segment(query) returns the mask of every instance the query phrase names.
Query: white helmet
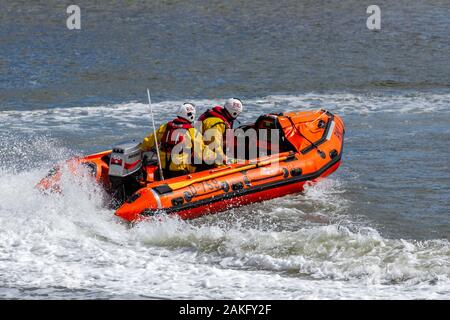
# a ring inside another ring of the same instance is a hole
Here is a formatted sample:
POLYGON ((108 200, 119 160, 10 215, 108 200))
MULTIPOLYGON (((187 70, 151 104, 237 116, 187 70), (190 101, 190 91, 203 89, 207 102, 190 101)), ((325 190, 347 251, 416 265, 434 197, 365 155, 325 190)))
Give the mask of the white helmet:
POLYGON ((190 103, 183 103, 185 104, 181 105, 177 112, 177 116, 184 119, 189 121, 192 122, 194 121, 196 113, 196 110, 194 104, 190 103))
POLYGON ((243 105, 241 101, 239 99, 235 98, 231 98, 227 100, 224 106, 224 109, 230 114, 233 119, 236 119, 243 110, 243 105))

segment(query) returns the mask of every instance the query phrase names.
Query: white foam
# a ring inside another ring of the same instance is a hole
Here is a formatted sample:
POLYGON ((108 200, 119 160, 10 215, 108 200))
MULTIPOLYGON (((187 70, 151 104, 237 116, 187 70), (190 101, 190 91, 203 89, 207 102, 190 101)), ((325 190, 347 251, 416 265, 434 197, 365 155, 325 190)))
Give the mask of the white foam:
MULTIPOLYGON (((263 113, 280 112, 291 110, 310 110, 324 108, 342 115, 353 114, 364 114, 378 112, 420 113, 441 112, 450 112, 450 94, 421 93, 397 95, 385 94, 366 94, 332 93, 326 94, 310 93, 301 95, 279 95, 245 100, 246 112, 242 114, 240 121, 244 122, 254 120, 254 117, 263 113)), ((73 131, 91 129, 102 129, 112 124, 126 126, 130 128, 141 128, 148 127, 150 116, 147 104, 138 102, 129 102, 114 105, 41 109, 29 111, 4 111, 0 113, 0 127, 4 130, 20 130, 24 132, 58 130, 73 131), (102 122, 102 128, 97 127, 102 122)), ((184 101, 166 101, 153 104, 156 121, 166 121, 174 114, 176 109, 184 101)), ((217 99, 213 100, 202 99, 192 101, 197 105, 200 112, 223 102, 217 99)))
POLYGON ((66 174, 63 179, 63 195, 42 195, 33 188, 33 183, 45 173, 41 169, 16 174, 0 171, 3 183, 0 188, 0 280, 3 287, 23 289, 39 288, 48 293, 56 287, 69 291, 85 290, 125 296, 138 295, 156 298, 262 298, 266 299, 327 298, 409 298, 450 297, 448 289, 450 274, 450 247, 448 242, 441 240, 420 242, 384 239, 376 230, 365 228, 356 232, 337 224, 317 226, 291 231, 262 230, 234 224, 225 228, 212 224, 195 224, 171 218, 141 224, 131 229, 116 220, 111 211, 102 207, 102 193, 91 181, 74 179, 66 174))
MULTIPOLYGON (((131 297, 141 296, 157 298, 329 299, 450 298, 450 244, 445 240, 416 241, 385 238, 369 225, 342 214, 350 204, 344 198, 346 186, 338 179, 331 178, 307 188, 304 194, 291 196, 188 222, 172 218, 140 224, 131 229, 113 217, 113 211, 103 207, 103 192, 88 178, 74 178, 69 174, 64 174, 62 182, 63 194, 43 195, 33 187, 52 165, 49 158, 59 161, 73 154, 61 141, 34 134, 30 139, 3 132, 0 141, 0 269, 1 297, 35 297, 39 294, 47 294, 51 297, 131 297)), ((32 131, 50 121, 65 121, 69 127, 73 114, 78 117, 78 125, 85 125, 84 121, 97 121, 114 117, 121 121, 129 121, 143 126, 148 119, 138 121, 147 111, 147 105, 132 103, 116 106, 29 111, 22 114, 10 112, 0 114, 0 122, 24 118, 26 125, 18 121, 14 124, 26 126, 32 131), (125 120, 119 116, 128 113, 125 120)), ((307 98, 271 97, 255 100, 254 104, 268 111, 279 102, 280 108, 303 99, 310 99, 311 109, 317 99, 334 99, 311 95, 307 98)), ((340 99, 355 104, 365 101, 343 95, 340 99)), ((169 110, 175 103, 160 104, 169 110)), ((159 111, 159 117, 168 116, 159 111)))

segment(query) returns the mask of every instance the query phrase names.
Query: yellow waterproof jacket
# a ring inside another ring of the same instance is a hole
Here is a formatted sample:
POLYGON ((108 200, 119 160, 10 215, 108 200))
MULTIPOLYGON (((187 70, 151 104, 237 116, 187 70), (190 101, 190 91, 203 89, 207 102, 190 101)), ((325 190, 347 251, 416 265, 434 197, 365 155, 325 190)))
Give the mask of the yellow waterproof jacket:
POLYGON ((209 150, 210 155, 214 155, 214 159, 216 159, 216 163, 222 163, 225 158, 224 142, 226 131, 229 127, 227 125, 224 120, 217 117, 210 117, 202 120, 202 131, 205 144, 209 150))
MULTIPOLYGON (((160 149, 161 165, 163 169, 173 171, 181 171, 183 170, 192 173, 196 171, 195 163, 201 163, 201 161, 205 147, 200 133, 193 127, 185 130, 185 139, 183 139, 183 147, 182 152, 167 152, 160 149)), ((148 151, 155 147, 155 143, 154 134, 151 134, 145 138, 141 144, 141 150, 148 151)), ((161 141, 167 129, 167 124, 163 124, 156 132, 158 143, 161 144, 161 141)))

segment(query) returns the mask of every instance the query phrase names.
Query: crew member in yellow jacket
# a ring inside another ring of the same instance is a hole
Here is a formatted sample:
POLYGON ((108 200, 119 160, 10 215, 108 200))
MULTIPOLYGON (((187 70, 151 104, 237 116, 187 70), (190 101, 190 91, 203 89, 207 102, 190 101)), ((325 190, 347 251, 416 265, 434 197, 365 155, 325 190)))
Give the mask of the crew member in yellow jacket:
MULTIPOLYGON (((163 125, 156 131, 158 143, 160 144, 159 150, 161 161, 161 166, 163 169, 165 178, 174 177, 195 172, 196 168, 195 164, 202 164, 203 152, 205 148, 201 134, 195 128, 192 124, 195 118, 196 111, 194 105, 190 103, 186 103, 179 107, 177 114, 177 118, 163 125)), ((143 139, 141 146, 141 150, 145 151, 149 151, 155 147, 154 133, 143 139)))
POLYGON ((208 110, 200 116, 198 120, 202 122, 201 128, 205 145, 211 152, 215 154, 215 158, 213 162, 217 165, 220 165, 229 160, 226 155, 225 149, 226 145, 226 133, 228 129, 233 129, 233 121, 243 112, 243 104, 238 98, 232 98, 227 100, 223 107, 220 105, 208 110))

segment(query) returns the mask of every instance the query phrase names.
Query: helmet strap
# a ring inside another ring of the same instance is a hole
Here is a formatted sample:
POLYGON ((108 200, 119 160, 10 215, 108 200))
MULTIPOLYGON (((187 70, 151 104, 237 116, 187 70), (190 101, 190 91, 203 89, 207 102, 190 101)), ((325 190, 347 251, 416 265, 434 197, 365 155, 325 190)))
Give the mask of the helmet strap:
POLYGON ((229 120, 234 120, 237 118, 234 118, 226 108, 221 108, 225 111, 224 114, 228 119, 229 117, 229 120))
POLYGON ((183 121, 189 121, 187 122, 192 123, 192 121, 188 119, 184 118, 180 116, 177 116, 177 118, 183 121))

